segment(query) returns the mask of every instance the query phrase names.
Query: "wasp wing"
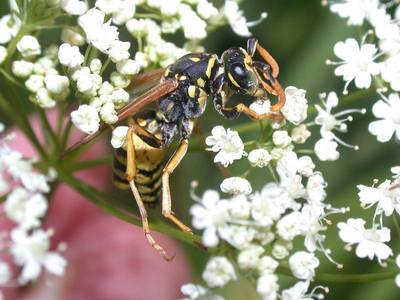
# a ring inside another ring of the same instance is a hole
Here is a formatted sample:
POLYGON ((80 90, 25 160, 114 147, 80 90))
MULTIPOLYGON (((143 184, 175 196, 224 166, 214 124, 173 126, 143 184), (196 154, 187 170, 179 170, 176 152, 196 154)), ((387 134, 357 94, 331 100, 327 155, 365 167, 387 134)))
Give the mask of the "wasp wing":
POLYGON ((132 97, 134 97, 138 96, 157 85, 160 84, 160 81, 165 72, 166 68, 160 68, 158 69, 152 70, 147 72, 138 74, 131 77, 130 82, 130 86, 129 84, 128 89, 132 97))
MULTIPOLYGON (((148 105, 160 99, 164 96, 175 90, 178 86, 178 81, 174 79, 168 79, 163 81, 138 97, 134 99, 121 109, 118 113, 118 119, 117 123, 122 121, 135 114, 148 105)), ((68 153, 72 152, 79 148, 79 147, 88 143, 103 133, 110 126, 107 124, 102 124, 97 132, 92 134, 88 135, 81 140, 70 147, 64 152, 64 156, 68 153)))

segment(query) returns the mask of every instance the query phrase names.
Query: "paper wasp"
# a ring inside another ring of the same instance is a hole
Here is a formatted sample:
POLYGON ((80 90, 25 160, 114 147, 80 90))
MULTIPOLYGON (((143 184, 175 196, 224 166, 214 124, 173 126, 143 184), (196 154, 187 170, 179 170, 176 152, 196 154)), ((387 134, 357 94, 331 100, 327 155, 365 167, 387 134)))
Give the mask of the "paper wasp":
MULTIPOLYGON (((208 98, 212 98, 216 110, 225 118, 233 118, 242 113, 255 120, 268 119, 278 122, 284 119, 280 111, 285 103, 285 94, 277 79, 279 67, 273 57, 252 37, 247 43, 247 50, 239 47, 232 47, 225 51, 219 59, 216 54, 192 53, 185 55, 164 70, 137 75, 133 81, 145 83, 156 78, 158 84, 128 104, 118 112, 118 122, 128 119, 129 128, 125 147, 115 150, 114 165, 114 183, 118 188, 131 190, 139 208, 144 232, 150 244, 167 260, 171 259, 166 252, 154 239, 150 234, 145 203, 155 202, 161 192, 162 206, 162 214, 185 232, 192 233, 191 229, 182 223, 173 213, 169 182, 169 178, 188 150, 188 140, 192 132, 195 120, 203 114, 208 98), (242 103, 230 108, 226 107, 226 103, 232 94, 248 95, 258 99, 268 99, 269 95, 277 96, 278 100, 271 107, 269 113, 259 115, 242 103), (177 149, 163 167, 163 161, 168 147, 177 134, 180 140, 177 149), (253 60, 256 51, 265 62, 253 60), (151 103, 155 103, 155 108, 142 112, 151 103)), ((68 152, 92 140, 108 127, 104 124, 97 133, 88 136, 70 148, 68 152)))

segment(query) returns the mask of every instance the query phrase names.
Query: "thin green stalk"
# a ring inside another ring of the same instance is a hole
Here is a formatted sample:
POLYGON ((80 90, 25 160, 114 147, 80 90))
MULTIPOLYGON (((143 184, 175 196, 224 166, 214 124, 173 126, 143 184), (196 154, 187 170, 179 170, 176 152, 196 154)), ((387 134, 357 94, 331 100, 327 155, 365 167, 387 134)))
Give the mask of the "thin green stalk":
POLYGON ((77 162, 77 164, 72 170, 72 172, 99 166, 102 165, 110 165, 112 162, 112 155, 109 155, 96 159, 79 162, 77 162))
MULTIPOLYGON (((314 276, 314 281, 324 283, 366 283, 370 282, 377 281, 392 279, 398 274, 398 271, 389 271, 385 272, 372 273, 364 274, 366 273, 358 274, 345 274, 337 273, 339 274, 325 273, 317 273, 315 277, 314 276)), ((278 267, 278 273, 292 277, 294 277, 292 273, 289 268, 285 267, 278 267)))
POLYGON ((56 135, 48 120, 48 119, 43 109, 41 108, 38 109, 39 113, 39 116, 41 120, 44 127, 44 131, 49 135, 55 148, 55 152, 58 153, 60 152, 61 145, 59 139, 56 135))
POLYGON ((394 225, 395 225, 396 231, 400 239, 400 225, 397 219, 397 214, 394 213, 392 216, 394 225))

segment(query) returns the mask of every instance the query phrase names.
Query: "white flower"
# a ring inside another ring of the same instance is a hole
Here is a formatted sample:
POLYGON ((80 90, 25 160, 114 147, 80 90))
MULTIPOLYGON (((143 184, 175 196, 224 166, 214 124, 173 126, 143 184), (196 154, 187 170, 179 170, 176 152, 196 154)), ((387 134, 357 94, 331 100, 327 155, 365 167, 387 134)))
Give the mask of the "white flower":
POLYGON ((25 85, 28 90, 34 93, 37 93, 39 89, 44 87, 44 77, 41 75, 32 74, 27 81, 26 79, 25 85))
POLYGON ((24 58, 31 58, 40 54, 41 54, 41 48, 39 43, 36 37, 30 35, 26 35, 21 38, 22 39, 18 42, 17 47, 18 50, 24 58))
POLYGON ((260 261, 260 257, 263 253, 265 251, 263 247, 256 245, 250 245, 244 249, 239 253, 238 258, 238 263, 240 268, 244 270, 249 269, 254 269, 258 266, 260 261))
POLYGON ((350 38, 343 42, 337 42, 334 47, 334 52, 336 56, 343 60, 335 70, 335 76, 343 76, 343 78, 346 82, 344 90, 345 94, 347 91, 347 87, 351 81, 355 79, 355 85, 359 88, 369 88, 372 80, 371 76, 377 75, 380 71, 379 64, 374 62, 376 57, 377 49, 375 45, 371 44, 362 44, 360 47, 355 39, 350 38))
MULTIPOLYGON (((310 282, 308 281, 300 281, 295 284, 295 285, 288 289, 283 290, 282 293, 282 300, 310 300, 315 298, 309 297, 306 294, 309 287, 310 282)), ((316 299, 318 299, 317 296, 316 299)))
POLYGON ((15 76, 23 78, 27 77, 32 74, 33 68, 33 64, 30 62, 23 60, 17 60, 12 62, 12 71, 15 76))
POLYGON ((5 47, 1 46, 0 47, 0 65, 4 62, 7 56, 7 49, 5 47))
POLYGON ((337 142, 334 141, 328 138, 322 138, 316 143, 314 149, 315 153, 320 160, 323 161, 334 161, 338 159, 340 155, 340 153, 336 150, 338 146, 337 142))
POLYGON ((72 45, 77 46, 83 46, 85 43, 85 39, 81 32, 81 30, 77 27, 67 27, 62 29, 61 38, 62 42, 72 45))
POLYGON ((208 286, 212 288, 217 287, 221 287, 225 286, 228 282, 232 280, 236 280, 236 275, 234 269, 232 265, 226 257, 220 256, 212 257, 208 262, 202 275, 203 280, 207 283, 208 286))
POLYGON ((264 274, 258 278, 257 283, 257 291, 261 296, 263 300, 275 300, 279 297, 277 293, 279 289, 278 281, 278 277, 276 275, 266 273, 268 274, 264 274))
POLYGON ((10 251, 16 264, 22 267, 22 271, 18 279, 20 283, 24 284, 30 281, 32 281, 38 278, 41 272, 42 266, 50 273, 59 276, 63 274, 66 266, 66 260, 59 254, 55 252, 49 251, 51 231, 35 230, 29 236, 26 231, 17 228, 12 230, 11 234, 12 244, 10 248, 10 251))
POLYGON ((296 125, 298 125, 302 122, 307 118, 308 102, 305 97, 306 91, 302 89, 298 89, 292 86, 290 86, 285 89, 286 102, 281 111, 287 120, 296 125))
POLYGON ((8 264, 2 261, 0 261, 0 285, 4 285, 5 284, 11 279, 12 275, 10 268, 8 264))
POLYGON ((266 149, 260 148, 250 151, 250 152, 248 156, 248 160, 249 160, 251 166, 256 167, 262 168, 268 165, 272 158, 268 151, 266 149))
POLYGON ((38 105, 43 108, 51 108, 55 106, 56 104, 55 100, 52 97, 47 89, 43 87, 42 87, 37 90, 36 94, 32 99, 32 101, 38 105))
POLYGON ((319 261, 317 257, 312 253, 307 252, 303 251, 298 251, 292 255, 289 259, 289 265, 290 269, 294 276, 300 279, 307 280, 312 280, 315 274, 315 270, 319 265, 319 261))
POLYGON ((23 229, 29 229, 40 225, 40 218, 42 218, 47 210, 47 202, 43 195, 39 194, 31 195, 24 189, 20 187, 16 187, 7 197, 5 203, 4 210, 8 218, 19 224, 23 229))
POLYGON ((248 226, 234 225, 228 225, 221 233, 221 238, 228 242, 230 244, 237 249, 243 249, 247 247, 248 247, 255 237, 256 231, 254 228, 248 226))
POLYGON ((279 147, 284 148, 290 145, 291 143, 291 139, 287 131, 283 130, 278 130, 274 132, 272 138, 274 144, 279 147))
POLYGON ((308 179, 306 188, 307 192, 307 200, 311 203, 316 203, 324 201, 326 197, 326 193, 325 189, 327 185, 321 173, 317 172, 314 172, 308 179))
POLYGON ((337 13, 340 17, 344 18, 348 18, 348 25, 361 25, 366 17, 367 19, 371 15, 373 15, 376 10, 378 10, 379 1, 375 0, 341 0, 339 1, 334 1, 330 6, 331 11, 337 13))
POLYGON ((300 124, 300 125, 292 129, 291 136, 293 142, 298 143, 305 143, 310 136, 311 136, 311 132, 308 130, 306 125, 302 124, 300 124))
POLYGON ((44 79, 44 81, 46 88, 50 93, 55 94, 62 94, 68 91, 69 84, 69 80, 68 77, 59 75, 57 74, 53 74, 51 75, 47 75, 44 79))
POLYGON ((113 148, 118 148, 122 147, 125 143, 127 134, 129 127, 127 126, 119 126, 115 128, 112 133, 111 143, 113 148))
POLYGON ((133 75, 137 74, 140 70, 140 68, 138 64, 135 60, 129 59, 125 60, 124 60, 117 62, 116 66, 119 73, 126 75, 133 75))
POLYGON ((377 187, 378 188, 361 185, 356 186, 360 191, 358 195, 363 206, 368 207, 368 208, 377 203, 378 210, 377 213, 383 213, 387 216, 392 215, 394 210, 400 212, 400 196, 396 193, 395 189, 392 189, 392 184, 390 180, 386 180, 377 187))
POLYGON ((400 99, 398 93, 391 93, 387 98, 382 95, 383 100, 379 100, 379 101, 375 103, 372 110, 375 117, 381 119, 370 123, 368 129, 370 133, 376 136, 379 142, 388 142, 392 137, 394 133, 399 141, 400 139, 400 99))
POLYGON ((252 190, 251 186, 248 180, 245 179, 240 177, 232 177, 224 179, 220 186, 220 188, 222 192, 231 194, 236 195, 243 194, 247 195, 251 194, 252 190))
POLYGON ((266 255, 264 256, 262 256, 261 259, 260 259, 257 267, 259 272, 262 274, 273 274, 279 265, 279 263, 270 256, 266 255))
POLYGON ((61 0, 61 6, 64 11, 71 15, 80 15, 84 14, 87 10, 88 9, 87 5, 85 1, 73 0, 61 0))
POLYGON ((225 130, 223 126, 216 126, 211 130, 212 136, 207 137, 205 141, 207 145, 212 147, 206 149, 210 151, 218 152, 214 159, 214 163, 220 163, 226 167, 230 164, 232 164, 234 160, 238 160, 245 154, 244 149, 244 145, 237 131, 234 131, 230 129, 225 130))
POLYGON ((84 57, 80 52, 78 47, 76 46, 72 46, 69 44, 65 43, 61 45, 59 49, 58 58, 61 64, 70 68, 75 68, 79 66, 83 63, 84 59, 84 57))
POLYGON ((269 100, 257 99, 251 104, 250 104, 249 108, 253 111, 260 115, 263 114, 272 112, 270 111, 270 107, 271 105, 269 100))
POLYGON ((190 209, 190 213, 193 217, 192 221, 193 225, 196 229, 204 230, 203 234, 202 239, 203 244, 208 247, 214 247, 218 244, 219 238, 218 236, 224 235, 224 231, 226 230, 228 219, 229 221, 229 205, 228 201, 224 200, 220 200, 218 192, 213 190, 208 190, 204 192, 204 193, 200 203, 193 205, 190 209))
POLYGON ((242 194, 240 195, 234 196, 234 197, 230 199, 229 204, 230 208, 229 209, 230 214, 233 219, 240 220, 247 220, 250 216, 250 211, 251 205, 246 196, 242 194))
POLYGON ((226 0, 225 2, 225 6, 224 10, 225 16, 233 30, 237 35, 247 37, 251 36, 251 32, 250 32, 248 27, 246 18, 243 15, 243 11, 240 10, 238 5, 236 1, 234 0, 226 0))
POLYGON ((32 192, 47 193, 51 190, 47 182, 47 178, 42 174, 41 174, 34 172, 24 172, 20 174, 20 177, 21 181, 25 188, 32 192))
POLYGON ((78 22, 81 27, 85 32, 87 41, 100 51, 107 54, 109 49, 118 39, 118 28, 111 25, 111 19, 104 24, 105 13, 95 8, 92 8, 83 15, 79 17, 78 22))
POLYGON ((129 52, 130 44, 129 42, 116 41, 116 42, 111 45, 111 47, 108 52, 110 59, 115 63, 119 62, 120 61, 127 60, 130 56, 129 52))
POLYGON ((300 212, 295 211, 286 215, 278 221, 278 222, 276 226, 277 228, 277 232, 281 238, 287 241, 291 241, 297 236, 301 234, 303 229, 301 226, 302 225, 301 220, 302 216, 300 212))
POLYGON ((124 105, 129 102, 130 98, 130 96, 128 92, 121 88, 117 89, 112 92, 111 97, 114 103, 119 107, 124 105))
POLYGON ((197 13, 198 13, 200 17, 207 20, 214 17, 218 15, 218 9, 211 3, 207 0, 199 0, 198 4, 197 5, 197 13))
POLYGON ((251 196, 251 211, 253 219, 259 224, 264 227, 272 225, 274 221, 278 220, 283 213, 286 209, 285 206, 288 205, 284 202, 289 202, 287 191, 274 183, 269 183, 264 186, 261 192, 257 192, 251 196))
POLYGON ((181 289, 182 294, 189 297, 181 300, 224 300, 221 296, 214 294, 209 290, 203 287, 204 286, 197 285, 190 283, 189 283, 182 286, 181 289))
POLYGON ((5 15, 1 17, 0 22, 0 44, 5 44, 9 42, 18 32, 20 28, 21 22, 15 15, 12 15, 8 14, 10 15, 5 15))
POLYGON ((207 28, 207 23, 203 20, 193 11, 189 5, 184 4, 179 6, 179 19, 182 27, 184 31, 185 38, 190 40, 194 39, 196 40, 205 38, 207 35, 206 26, 207 28))
POLYGON ((302 175, 308 177, 310 177, 313 173, 315 166, 310 156, 303 156, 298 159, 298 172, 302 175))
POLYGON ((71 112, 71 119, 74 125, 80 129, 82 131, 88 134, 92 134, 98 130, 100 121, 99 116, 97 111, 94 107, 87 105, 84 104, 79 106, 78 110, 71 112))
POLYGON ((386 259, 393 254, 391 248, 384 243, 390 241, 390 229, 385 227, 378 229, 377 228, 365 229, 365 220, 358 218, 359 219, 349 218, 346 223, 342 222, 338 223, 339 232, 339 236, 343 241, 347 243, 347 249, 351 249, 350 245, 358 244, 356 248, 356 255, 361 258, 365 258, 368 257, 371 261, 376 256, 379 262, 386 259))

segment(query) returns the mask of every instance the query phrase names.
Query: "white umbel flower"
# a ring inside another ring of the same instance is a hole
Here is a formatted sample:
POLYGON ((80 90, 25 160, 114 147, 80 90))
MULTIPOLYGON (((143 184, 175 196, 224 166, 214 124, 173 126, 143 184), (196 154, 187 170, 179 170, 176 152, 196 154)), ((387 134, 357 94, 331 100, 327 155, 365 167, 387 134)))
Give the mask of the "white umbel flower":
POLYGON ((319 159, 319 160, 324 161, 333 161, 337 160, 340 156, 340 153, 337 151, 338 143, 328 138, 322 138, 316 143, 314 149, 315 153, 319 159))
POLYGON ((215 126, 211 132, 212 136, 208 136, 205 141, 207 145, 211 147, 206 149, 217 153, 214 159, 214 163, 220 163, 226 167, 230 164, 232 164, 234 160, 238 160, 245 154, 244 149, 244 145, 237 131, 234 131, 230 129, 225 130, 223 126, 215 126))
POLYGON ((293 254, 289 259, 289 266, 294 276, 300 279, 307 280, 312 280, 315 275, 315 270, 319 265, 319 261, 317 257, 315 257, 314 253, 311 253, 303 251, 300 251, 293 254))
POLYGON ((376 136, 378 141, 383 143, 389 141, 395 133, 395 135, 397 140, 400 140, 400 96, 396 93, 391 93, 387 98, 382 95, 383 100, 379 100, 379 101, 375 103, 372 110, 375 117, 379 118, 379 120, 370 123, 368 129, 372 134, 376 136))
POLYGON ((302 122, 307 118, 308 102, 306 98, 305 99, 306 91, 302 89, 290 86, 285 89, 286 102, 281 111, 287 120, 293 124, 298 125, 302 122))
POLYGON ((241 251, 238 256, 238 262, 239 266, 242 270, 255 269, 258 267, 260 261, 260 257, 263 253, 265 251, 263 247, 256 245, 250 245, 241 251))
POLYGON ((31 58, 41 54, 41 47, 36 37, 30 35, 26 35, 21 38, 22 39, 18 42, 17 47, 18 50, 24 58, 31 58))
POLYGON ((390 87, 395 91, 400 91, 400 69, 399 65, 400 61, 400 54, 388 58, 383 64, 381 70, 381 74, 383 79, 390 84, 390 87))
POLYGON ((274 132, 272 138, 274 144, 279 147, 284 148, 290 145, 291 143, 291 138, 286 130, 278 130, 274 132))
POLYGON ((348 18, 348 25, 362 25, 365 19, 374 14, 378 10, 379 2, 378 0, 341 0, 339 1, 330 1, 331 5, 330 6, 331 11, 338 14, 341 18, 348 18))
POLYGON ((229 214, 229 203, 225 200, 221 200, 217 191, 211 190, 206 190, 201 199, 198 199, 199 203, 194 205, 190 209, 190 213, 193 217, 193 226, 197 229, 204 230, 202 237, 203 244, 208 247, 214 247, 218 244, 220 236, 224 236, 228 221, 230 217, 229 214))
POLYGON ((23 78, 27 77, 32 74, 33 70, 33 64, 30 62, 23 60, 17 60, 12 62, 12 71, 15 76, 23 78))
POLYGON ((15 228, 11 233, 12 244, 10 248, 10 251, 16 264, 22 267, 22 271, 18 279, 20 283, 24 284, 37 279, 41 272, 42 266, 50 273, 58 276, 63 275, 66 265, 66 260, 61 255, 56 252, 49 251, 50 245, 50 238, 52 231, 35 230, 29 235, 23 229, 15 228))
POLYGON ((260 148, 250 151, 250 152, 248 156, 248 160, 249 160, 251 166, 255 167, 262 168, 268 165, 272 158, 268 151, 266 149, 260 148))
POLYGON ((0 285, 4 285, 5 284, 11 279, 12 275, 12 273, 9 266, 6 262, 0 261, 0 285))
POLYGON ((278 299, 278 293, 279 287, 278 282, 278 278, 275 274, 271 274, 267 273, 268 274, 264 274, 258 278, 257 283, 257 287, 256 287, 258 294, 260 294, 263 300, 274 300, 278 299))
POLYGON ((337 42, 334 47, 334 52, 336 56, 343 60, 337 64, 341 64, 335 70, 335 76, 343 76, 344 81, 346 81, 344 92, 345 94, 347 92, 347 88, 351 81, 355 80, 356 87, 361 88, 369 88, 372 80, 372 76, 379 74, 380 70, 379 63, 374 62, 378 50, 374 44, 363 44, 360 46, 356 40, 351 37, 344 42, 337 42))
POLYGON ((238 5, 236 1, 234 0, 226 0, 225 2, 225 6, 224 13, 232 29, 236 34, 240 36, 247 37, 251 36, 251 32, 249 30, 247 23, 247 21, 243 14, 243 11, 240 10, 238 5))
POLYGON ((232 265, 226 257, 222 256, 218 256, 211 258, 208 262, 202 275, 203 280, 207 283, 208 286, 212 288, 225 286, 228 282, 232 280, 236 280, 236 276, 235 271, 232 265))
POLYGON ((352 245, 357 244, 356 251, 356 255, 361 258, 365 258, 368 257, 371 261, 375 256, 380 263, 393 255, 392 249, 384 243, 390 241, 390 229, 385 227, 379 229, 375 228, 365 229, 365 220, 358 218, 359 219, 349 218, 346 223, 342 222, 338 223, 339 232, 339 236, 343 241, 347 243, 346 249, 350 250, 352 245))
POLYGON ((227 193, 234 195, 238 195, 242 194, 247 195, 251 194, 252 190, 252 188, 249 181, 243 178, 239 177, 232 177, 224 179, 220 186, 222 192, 227 193))
POLYGON ((181 287, 181 291, 183 295, 187 296, 188 297, 181 300, 225 300, 220 296, 213 293, 208 289, 200 285, 196 285, 191 283, 187 283, 189 284, 186 284, 181 287))
POLYGON ((100 123, 100 119, 97 111, 94 107, 87 105, 84 104, 79 106, 78 110, 71 112, 71 119, 74 125, 82 131, 88 134, 91 134, 97 131, 99 127, 100 123))
POLYGON ((84 59, 84 57, 80 52, 78 47, 76 46, 71 46, 70 44, 64 43, 59 47, 58 58, 61 64, 70 68, 75 68, 79 66, 83 63, 84 59))
POLYGON ((61 0, 61 7, 67 14, 74 15, 81 15, 85 13, 87 11, 88 7, 85 1, 75 0, 61 0))
POLYGON ((127 134, 129 127, 127 126, 119 126, 115 128, 112 133, 111 143, 113 148, 118 149, 116 148, 121 148, 125 143, 127 134))

